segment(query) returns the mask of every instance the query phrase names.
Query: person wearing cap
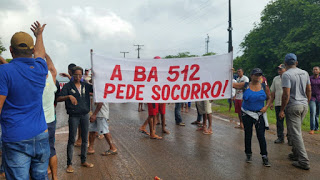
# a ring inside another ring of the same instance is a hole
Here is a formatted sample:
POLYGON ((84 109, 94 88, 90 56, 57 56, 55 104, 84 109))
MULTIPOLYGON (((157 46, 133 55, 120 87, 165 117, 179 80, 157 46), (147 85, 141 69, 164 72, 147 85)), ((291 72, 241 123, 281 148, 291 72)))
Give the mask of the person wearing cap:
POLYGON ((17 32, 12 36, 10 50, 13 60, 9 63, 0 66, 0 108, 1 124, 3 132, 2 136, 3 146, 2 151, 3 164, 7 179, 30 179, 44 179, 48 179, 47 171, 50 153, 47 125, 45 119, 42 101, 43 91, 46 85, 46 77, 48 73, 48 68, 45 59, 46 53, 42 36, 45 26, 37 22, 30 26, 36 38, 36 44, 28 33, 22 32, 17 32))
POLYGON ((313 67, 313 76, 310 77, 311 86, 312 90, 310 104, 309 102, 310 110, 310 130, 309 134, 314 134, 314 131, 319 131, 319 123, 320 105, 320 75, 319 77, 320 70, 318 66, 314 66, 316 67, 313 67))
POLYGON ((270 104, 270 91, 268 87, 264 83, 260 83, 260 79, 263 73, 261 69, 257 68, 254 68, 251 73, 251 82, 233 83, 233 87, 237 89, 243 89, 243 101, 241 111, 243 120, 245 135, 245 144, 246 162, 251 164, 252 160, 252 154, 251 145, 253 125, 255 125, 256 133, 259 142, 260 148, 260 153, 262 156, 263 165, 267 167, 271 166, 268 159, 267 146, 265 138, 265 130, 269 128, 268 121, 266 116, 266 112, 270 104))
MULTIPOLYGON (((238 115, 239 120, 241 125, 234 127, 237 128, 243 129, 243 123, 241 114, 241 110, 243 95, 243 90, 241 89, 236 89, 235 102, 235 113, 239 114, 238 115)), ((236 83, 249 82, 249 78, 248 77, 244 75, 244 72, 242 68, 239 68, 237 71, 238 77, 236 81, 238 82, 236 83)))
POLYGON ((296 54, 290 53, 285 56, 285 64, 287 71, 283 73, 282 78, 282 85, 283 89, 282 102, 281 109, 279 115, 280 118, 284 118, 286 115, 286 119, 288 130, 288 137, 292 143, 292 152, 288 155, 290 159, 294 161, 292 165, 298 168, 309 170, 310 168, 310 164, 309 160, 304 144, 302 136, 301 125, 308 110, 308 103, 311 98, 311 88, 309 75, 306 71, 301 69, 297 67, 298 63, 296 54))
POLYGON ((274 107, 275 109, 276 116, 277 122, 276 121, 277 129, 277 136, 278 138, 273 142, 277 144, 282 143, 284 143, 284 118, 280 118, 279 115, 280 110, 281 106, 282 90, 282 84, 281 80, 282 74, 286 71, 285 66, 284 64, 280 64, 277 68, 279 76, 274 77, 270 90, 271 90, 271 97, 270 108, 272 111, 274 107), (273 102, 275 102, 275 106, 273 106, 273 102))

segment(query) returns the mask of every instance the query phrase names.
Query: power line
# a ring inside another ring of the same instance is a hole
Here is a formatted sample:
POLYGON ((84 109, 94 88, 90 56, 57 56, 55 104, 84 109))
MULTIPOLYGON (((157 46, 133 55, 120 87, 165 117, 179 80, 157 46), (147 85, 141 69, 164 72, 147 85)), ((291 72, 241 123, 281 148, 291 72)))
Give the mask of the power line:
POLYGON ((133 45, 139 47, 136 49, 138 52, 138 60, 140 57, 140 52, 141 48, 139 48, 145 45, 133 45))
POLYGON ((125 54, 130 52, 121 52, 119 53, 123 53, 125 59, 125 54))

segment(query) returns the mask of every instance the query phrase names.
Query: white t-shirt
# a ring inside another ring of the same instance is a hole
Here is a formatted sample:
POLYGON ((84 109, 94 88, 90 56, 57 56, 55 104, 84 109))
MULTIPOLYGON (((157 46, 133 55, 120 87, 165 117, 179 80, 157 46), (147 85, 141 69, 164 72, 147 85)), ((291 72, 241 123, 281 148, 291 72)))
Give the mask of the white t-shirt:
MULTIPOLYGON (((232 88, 232 99, 234 97, 236 93, 236 89, 234 88, 232 88)), ((234 83, 238 82, 234 79, 231 81, 234 83)))
POLYGON ((50 123, 54 121, 55 121, 55 117, 54 106, 55 93, 57 90, 56 84, 53 80, 52 74, 48 70, 48 75, 46 81, 46 85, 44 89, 42 99, 43 97, 43 108, 45 116, 46 122, 46 123, 50 123))
MULTIPOLYGON (((103 104, 100 110, 97 115, 97 117, 108 119, 109 119, 109 104, 107 103, 103 103, 103 104)), ((92 112, 94 112, 96 108, 97 105, 94 105, 93 108, 92 112)))
MULTIPOLYGON (((235 99, 240 100, 242 100, 243 96, 243 89, 236 89, 236 94, 235 99)), ((249 78, 246 76, 244 75, 240 78, 239 76, 236 81, 238 82, 236 83, 245 82, 249 82, 249 78)))
POLYGON ((270 88, 271 92, 275 92, 275 106, 281 106, 282 98, 283 91, 281 78, 279 74, 278 76, 276 76, 273 80, 272 84, 270 88))

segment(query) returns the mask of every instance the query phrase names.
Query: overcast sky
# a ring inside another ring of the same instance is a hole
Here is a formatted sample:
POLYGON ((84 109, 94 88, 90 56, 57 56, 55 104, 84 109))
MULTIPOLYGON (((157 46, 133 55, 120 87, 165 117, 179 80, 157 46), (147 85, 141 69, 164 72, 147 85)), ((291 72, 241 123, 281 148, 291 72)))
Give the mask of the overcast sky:
MULTIPOLYGON (((134 58, 138 56, 134 44, 142 44, 141 58, 152 58, 157 55, 162 57, 187 51, 192 54, 201 55, 205 53, 205 38, 208 33, 210 37, 209 50, 220 54, 227 53, 228 47, 227 43, 228 39, 228 0, 112 0, 56 0, 52 1, 44 0, 1 0, 0 13, 0 38, 7 51, 1 55, 5 58, 11 58, 9 50, 11 36, 16 32, 23 31, 31 34, 30 25, 36 20, 47 25, 44 34, 45 47, 47 52, 52 58, 59 72, 66 72, 68 63, 74 63, 85 68, 90 68, 90 48, 98 53, 113 57, 122 57, 121 51, 128 51, 127 57, 134 58)), ((254 27, 254 23, 259 23, 260 16, 263 9, 268 4, 269 0, 232 0, 232 16, 234 56, 241 55, 241 50, 239 46, 246 34, 254 27)))

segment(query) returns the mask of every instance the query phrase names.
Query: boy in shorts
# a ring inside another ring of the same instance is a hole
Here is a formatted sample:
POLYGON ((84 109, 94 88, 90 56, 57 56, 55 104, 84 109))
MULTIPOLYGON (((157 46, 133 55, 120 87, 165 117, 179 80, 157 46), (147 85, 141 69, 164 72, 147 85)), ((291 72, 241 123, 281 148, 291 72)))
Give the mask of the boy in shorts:
POLYGON ((93 154, 95 153, 94 148, 94 142, 96 137, 96 133, 104 135, 105 138, 110 147, 110 149, 102 153, 103 156, 113 155, 117 154, 117 149, 114 144, 111 135, 109 131, 109 125, 107 121, 109 118, 109 104, 107 103, 96 103, 95 106, 95 110, 94 108, 93 113, 90 117, 89 132, 89 141, 88 154, 93 154))

